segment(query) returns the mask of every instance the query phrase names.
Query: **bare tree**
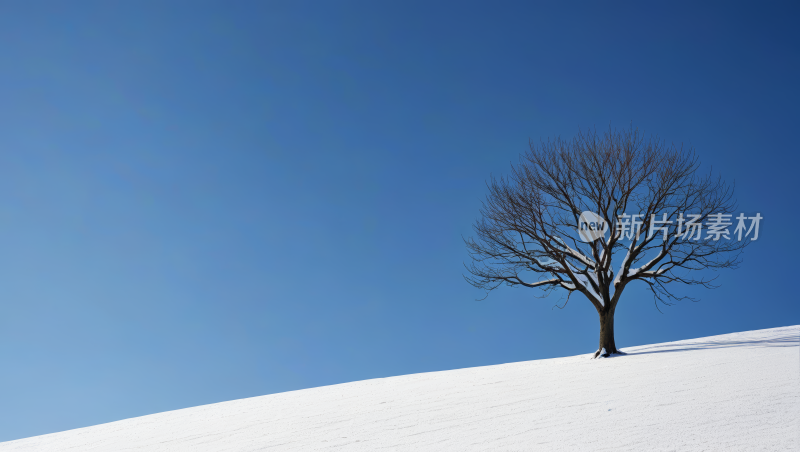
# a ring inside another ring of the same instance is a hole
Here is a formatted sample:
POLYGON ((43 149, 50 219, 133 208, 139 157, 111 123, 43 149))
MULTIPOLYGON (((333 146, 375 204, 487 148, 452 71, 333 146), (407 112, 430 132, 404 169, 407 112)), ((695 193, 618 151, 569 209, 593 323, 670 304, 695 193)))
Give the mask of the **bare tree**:
POLYGON ((474 286, 490 291, 505 285, 542 289, 544 297, 554 290, 567 291, 566 304, 573 293, 579 292, 595 307, 600 319, 599 347, 594 356, 618 353, 614 338, 614 314, 624 290, 635 281, 645 282, 653 294, 656 305, 684 298, 671 291, 672 283, 714 287, 705 269, 736 268, 741 251, 749 240, 729 236, 727 217, 736 208, 732 187, 710 174, 698 175, 700 162, 693 150, 666 144, 655 137, 645 138, 639 130, 609 131, 601 135, 594 131, 582 132, 572 140, 558 139, 535 145, 511 169, 510 176, 491 179, 488 183, 489 193, 480 211, 481 217, 473 226, 476 237, 465 239, 472 261, 467 267, 470 275, 464 277, 474 286), (580 219, 583 211, 596 214, 594 225, 580 219))

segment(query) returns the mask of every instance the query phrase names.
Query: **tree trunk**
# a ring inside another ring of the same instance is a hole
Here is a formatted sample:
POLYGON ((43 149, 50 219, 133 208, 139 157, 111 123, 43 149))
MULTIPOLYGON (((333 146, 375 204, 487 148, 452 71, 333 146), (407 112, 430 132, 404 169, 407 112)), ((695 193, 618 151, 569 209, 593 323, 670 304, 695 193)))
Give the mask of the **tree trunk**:
POLYGON ((615 309, 613 307, 605 312, 600 313, 600 329, 599 348, 595 354, 595 358, 601 355, 606 357, 612 354, 618 353, 615 343, 614 336, 614 313, 615 309))

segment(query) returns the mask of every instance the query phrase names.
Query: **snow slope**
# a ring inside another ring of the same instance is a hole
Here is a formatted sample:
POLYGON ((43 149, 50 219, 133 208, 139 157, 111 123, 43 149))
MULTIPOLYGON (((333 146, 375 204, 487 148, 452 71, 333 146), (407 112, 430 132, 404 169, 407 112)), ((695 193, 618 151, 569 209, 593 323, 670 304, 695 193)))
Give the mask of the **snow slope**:
POLYGON ((800 325, 659 344, 626 348, 627 356, 592 361, 588 355, 410 375, 348 383, 232 401, 162 413, 53 434, 0 443, 0 451, 194 451, 319 450, 485 450, 622 451, 711 450, 715 451, 800 450, 800 325))

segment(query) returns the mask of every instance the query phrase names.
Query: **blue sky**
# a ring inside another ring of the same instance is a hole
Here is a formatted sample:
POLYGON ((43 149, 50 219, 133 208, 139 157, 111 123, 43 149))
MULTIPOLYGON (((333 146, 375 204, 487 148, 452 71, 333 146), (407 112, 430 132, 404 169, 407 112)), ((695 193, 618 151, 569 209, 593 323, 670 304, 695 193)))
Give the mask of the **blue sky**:
POLYGON ((596 350, 599 322, 590 302, 574 298, 564 310, 552 309, 558 298, 536 299, 532 290, 506 288, 484 296, 461 278, 467 256, 461 235, 470 235, 489 176, 504 174, 531 140, 573 136, 579 128, 636 127, 696 149, 705 165, 735 184, 741 212, 762 214, 761 237, 747 250, 739 270, 720 273, 721 289, 690 291, 703 301, 658 309, 644 290, 628 290, 617 311, 616 345, 637 345, 800 323, 796 289, 797 207, 799 38, 795 5, 674 2, 651 7, 634 1, 537 4, 530 2, 102 2, 4 2, 0 11, 0 440, 9 440, 203 404, 363 379, 587 353, 596 350))

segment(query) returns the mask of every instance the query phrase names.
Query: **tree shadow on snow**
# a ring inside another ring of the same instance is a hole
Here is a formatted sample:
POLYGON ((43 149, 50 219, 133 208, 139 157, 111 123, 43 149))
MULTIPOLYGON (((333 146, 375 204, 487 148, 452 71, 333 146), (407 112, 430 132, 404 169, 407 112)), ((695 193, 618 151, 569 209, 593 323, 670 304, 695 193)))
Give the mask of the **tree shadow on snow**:
POLYGON ((737 347, 796 347, 800 346, 800 336, 797 331, 793 331, 770 338, 760 338, 751 340, 735 338, 699 342, 679 343, 670 343, 631 347, 621 350, 627 355, 637 355, 655 353, 677 352, 710 349, 737 347))

